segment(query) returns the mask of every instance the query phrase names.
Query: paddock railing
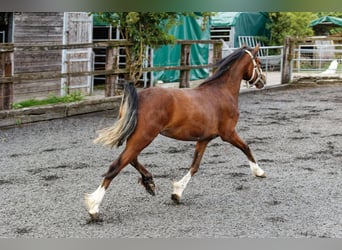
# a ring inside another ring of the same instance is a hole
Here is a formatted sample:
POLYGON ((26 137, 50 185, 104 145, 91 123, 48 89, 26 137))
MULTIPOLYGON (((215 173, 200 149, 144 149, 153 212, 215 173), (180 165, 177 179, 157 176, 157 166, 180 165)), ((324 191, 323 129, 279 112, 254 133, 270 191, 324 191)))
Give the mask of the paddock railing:
POLYGON ((293 59, 293 73, 306 73, 337 74, 342 73, 342 67, 337 66, 342 63, 342 44, 334 44, 327 40, 327 43, 310 45, 304 44, 299 45, 295 50, 294 48, 295 56, 293 59))
MULTIPOLYGON (((35 96, 35 91, 39 91, 39 85, 32 87, 33 82, 42 82, 46 80, 55 80, 60 82, 63 80, 78 77, 105 75, 105 83, 104 96, 107 97, 115 95, 119 74, 129 74, 129 64, 125 68, 119 67, 118 61, 119 49, 128 46, 132 46, 131 43, 125 40, 116 40, 114 41, 96 42, 87 44, 47 45, 27 45, 5 44, 0 44, 0 110, 10 109, 19 92, 18 86, 26 86, 22 84, 27 81, 31 82, 28 86, 27 96, 35 96), (15 73, 16 64, 14 55, 36 52, 37 53, 44 53, 44 51, 56 51, 61 53, 66 50, 79 50, 99 48, 106 48, 105 70, 84 70, 84 67, 79 67, 75 69, 72 67, 67 67, 68 71, 62 74, 60 69, 53 71, 36 71, 20 73, 15 73)), ((175 42, 181 45, 180 60, 180 66, 149 67, 143 68, 143 72, 147 72, 171 70, 180 70, 179 87, 189 87, 190 73, 190 69, 195 69, 206 68, 213 69, 216 62, 222 58, 222 44, 220 41, 206 40, 183 40, 175 42), (190 52, 192 44, 213 44, 213 54, 212 61, 204 65, 190 65, 190 52)), ((57 85, 53 88, 48 88, 51 92, 64 93, 69 93, 69 85, 57 85), (62 91, 61 88, 67 88, 62 91)))
POLYGON ((284 49, 282 77, 282 83, 288 83, 302 78, 329 79, 339 81, 342 77, 342 37, 332 36, 322 36, 318 37, 296 38, 286 37, 284 44, 284 49))

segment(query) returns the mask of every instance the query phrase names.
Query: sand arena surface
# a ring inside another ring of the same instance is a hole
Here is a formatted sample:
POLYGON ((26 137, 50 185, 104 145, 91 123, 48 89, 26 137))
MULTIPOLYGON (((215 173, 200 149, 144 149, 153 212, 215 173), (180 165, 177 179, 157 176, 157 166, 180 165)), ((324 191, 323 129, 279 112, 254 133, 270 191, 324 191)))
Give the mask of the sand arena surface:
POLYGON ((171 201, 172 181, 178 180, 186 174, 191 163, 195 143, 177 141, 160 136, 143 151, 139 159, 154 176, 157 192, 155 197, 150 196, 138 182, 140 175, 129 165, 113 181, 100 207, 102 222, 88 223, 88 215, 83 204, 84 192, 94 192, 110 164, 123 149, 111 150, 92 143, 98 129, 111 125, 117 115, 110 112, 103 112, 0 130, 0 215, 0 237, 75 237, 79 238, 98 237, 234 237, 342 237, 342 170, 341 166, 342 152, 342 85, 293 87, 245 93, 240 96, 240 118, 237 128, 238 133, 250 146, 261 168, 265 170, 268 178, 260 179, 252 176, 245 155, 229 144, 222 142, 219 138, 212 141, 207 148, 199 171, 191 180, 183 194, 181 205, 176 205, 171 201))

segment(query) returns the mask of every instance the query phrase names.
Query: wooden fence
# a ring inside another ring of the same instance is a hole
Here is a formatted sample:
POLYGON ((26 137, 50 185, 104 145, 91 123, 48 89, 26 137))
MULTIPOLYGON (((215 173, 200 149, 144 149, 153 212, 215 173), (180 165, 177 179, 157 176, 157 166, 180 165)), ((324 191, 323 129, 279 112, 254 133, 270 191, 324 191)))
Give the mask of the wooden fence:
MULTIPOLYGON (((119 68, 117 61, 119 51, 119 47, 131 46, 132 44, 125 40, 114 40, 116 41, 97 42, 85 44, 51 45, 26 45, 4 44, 0 44, 0 110, 5 110, 10 109, 13 102, 13 87, 16 83, 28 80, 60 79, 73 77, 105 75, 106 76, 104 96, 108 97, 113 96, 116 82, 119 74, 129 74, 129 65, 125 68, 119 68), (35 51, 64 50, 94 48, 101 48, 106 47, 106 61, 104 70, 83 71, 63 73, 54 71, 13 74, 13 51, 35 51)), ((180 66, 174 66, 152 67, 144 68, 142 72, 147 72, 171 70, 180 70, 180 87, 189 87, 190 69, 209 68, 213 68, 213 65, 222 58, 222 44, 220 41, 206 40, 192 41, 194 40, 183 40, 176 43, 181 45, 180 66), (204 65, 190 65, 190 49, 193 44, 213 44, 213 58, 211 63, 204 65)))

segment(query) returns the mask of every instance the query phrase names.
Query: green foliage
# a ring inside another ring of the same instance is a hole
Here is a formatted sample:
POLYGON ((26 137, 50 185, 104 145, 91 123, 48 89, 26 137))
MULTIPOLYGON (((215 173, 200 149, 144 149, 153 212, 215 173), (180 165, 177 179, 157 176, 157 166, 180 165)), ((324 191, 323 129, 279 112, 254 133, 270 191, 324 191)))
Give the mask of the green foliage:
POLYGON ((17 109, 27 107, 37 106, 50 104, 63 103, 67 103, 79 101, 83 100, 84 96, 79 92, 74 92, 62 97, 60 97, 50 94, 48 98, 39 100, 35 99, 31 99, 16 103, 12 104, 12 108, 15 109, 17 109))
POLYGON ((298 37, 313 36, 313 29, 309 26, 310 22, 318 17, 317 13, 307 12, 270 12, 269 15, 272 22, 267 26, 271 29, 271 34, 270 45, 282 45, 286 36, 298 37))
MULTIPOLYGON (((180 24, 177 17, 181 14, 186 15, 199 16, 193 12, 186 12, 182 13, 174 12, 100 12, 96 13, 99 20, 112 25, 114 27, 120 27, 121 38, 133 42, 133 46, 126 49, 126 59, 130 68, 130 72, 129 80, 138 81, 142 73, 142 68, 144 60, 146 60, 145 56, 147 47, 155 49, 163 45, 171 44, 175 42, 175 38, 168 33, 171 27, 180 24)), ((203 22, 207 22, 211 12, 205 12, 202 14, 203 18, 203 22)))
POLYGON ((331 16, 335 17, 342 18, 342 12, 317 12, 318 19, 319 18, 325 16, 331 16))

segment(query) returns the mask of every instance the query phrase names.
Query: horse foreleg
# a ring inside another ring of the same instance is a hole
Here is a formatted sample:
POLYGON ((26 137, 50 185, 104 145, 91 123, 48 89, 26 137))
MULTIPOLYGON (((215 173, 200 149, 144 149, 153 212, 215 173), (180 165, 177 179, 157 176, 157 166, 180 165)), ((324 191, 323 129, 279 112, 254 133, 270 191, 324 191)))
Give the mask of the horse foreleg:
POLYGON ((185 189, 192 176, 197 172, 200 165, 201 160, 207 145, 208 144, 210 140, 205 140, 207 141, 198 141, 196 145, 193 161, 191 167, 189 171, 180 181, 176 182, 173 183, 173 191, 171 197, 171 198, 175 203, 179 203, 183 192, 185 189))
POLYGON ((225 135, 227 136, 220 137, 225 141, 226 141, 230 143, 234 146, 238 148, 247 156, 252 173, 257 177, 266 177, 264 170, 260 168, 255 159, 248 145, 239 137, 235 131, 233 133, 229 134, 229 136, 225 135))
POLYGON ((148 193, 154 196, 155 194, 155 185, 154 183, 152 174, 141 164, 139 163, 137 158, 131 162, 131 164, 132 166, 137 169, 137 170, 141 175, 142 176, 141 179, 139 179, 140 182, 145 188, 148 193))

